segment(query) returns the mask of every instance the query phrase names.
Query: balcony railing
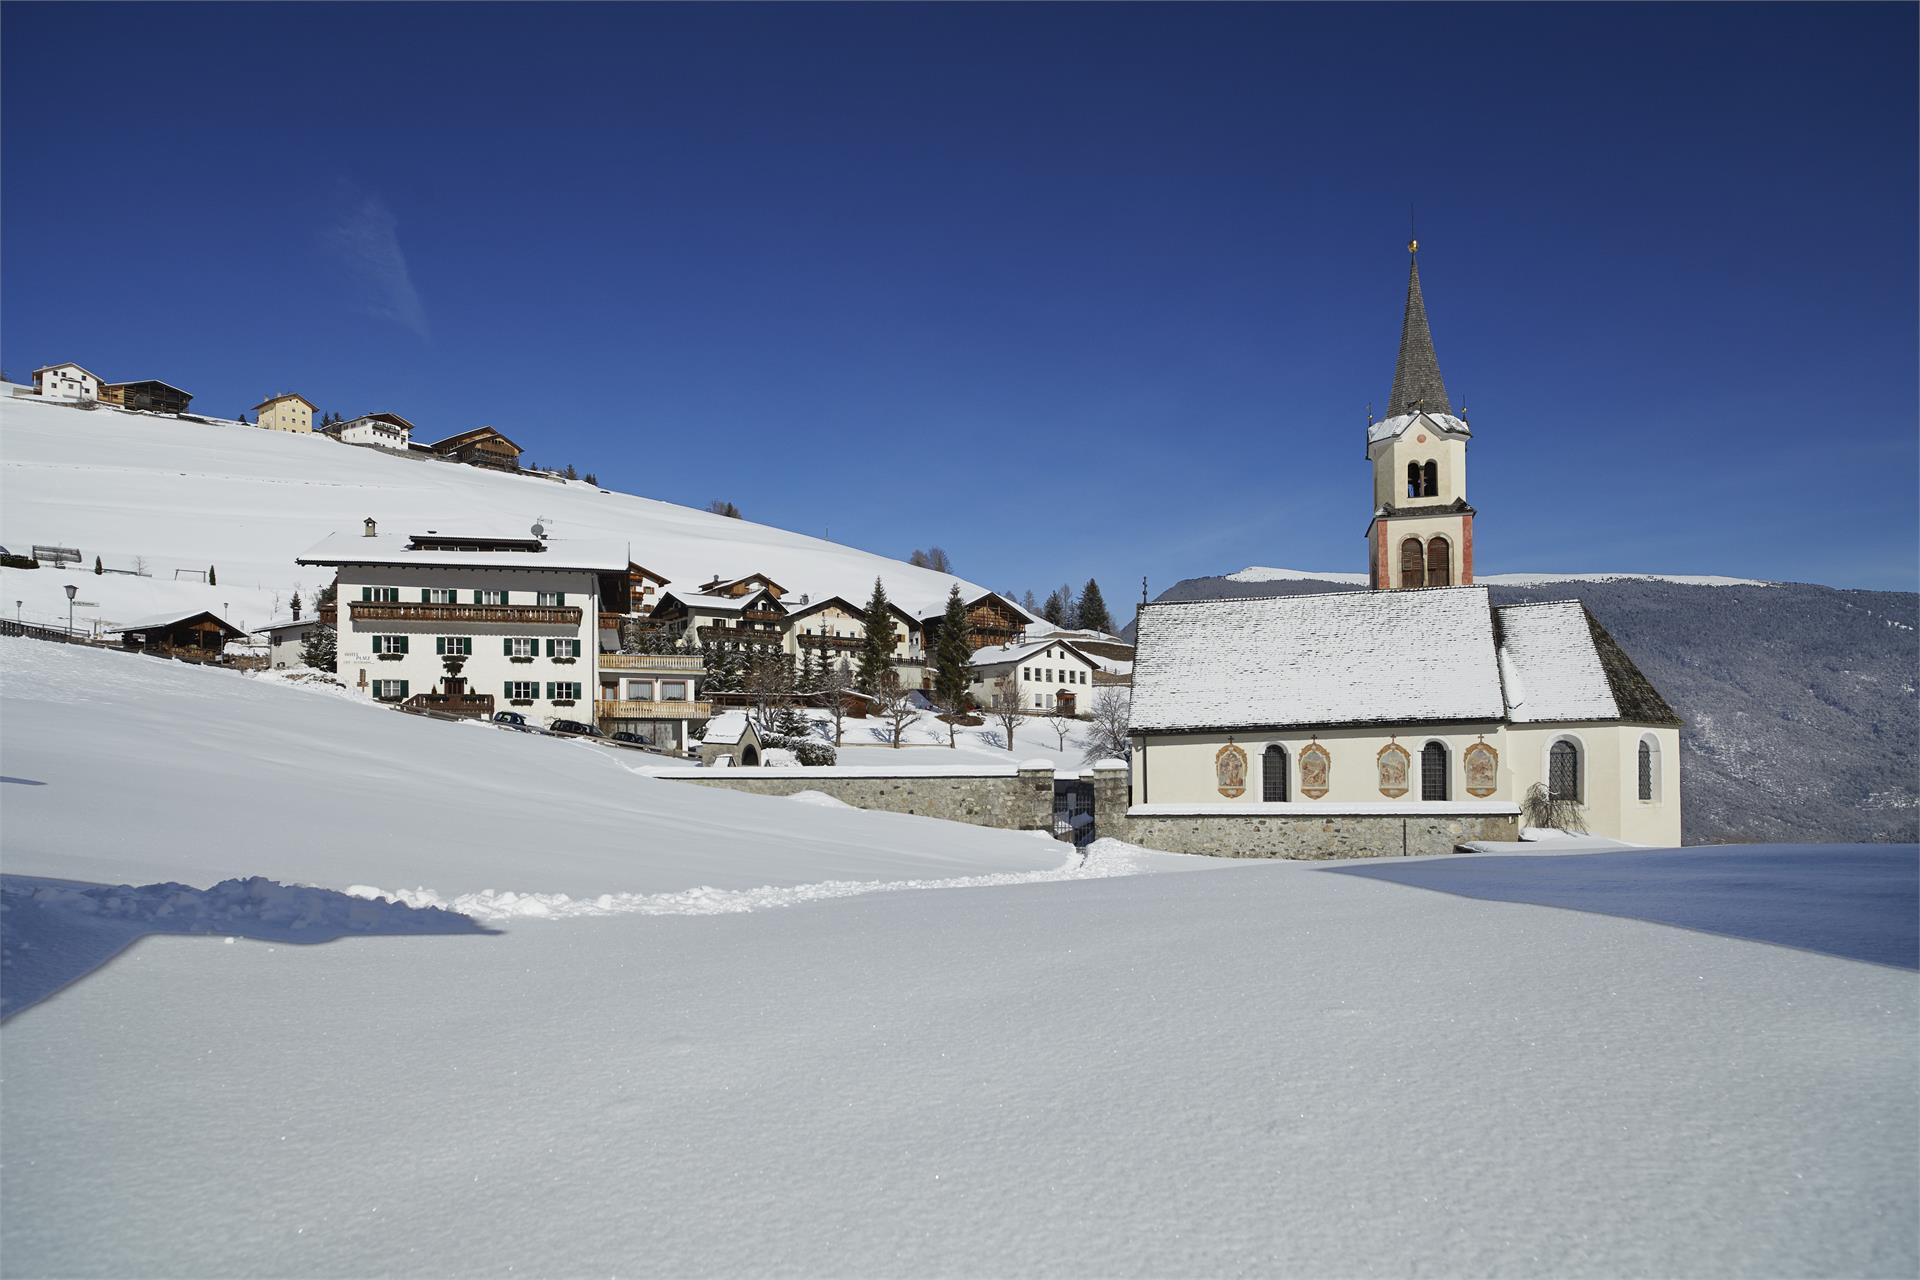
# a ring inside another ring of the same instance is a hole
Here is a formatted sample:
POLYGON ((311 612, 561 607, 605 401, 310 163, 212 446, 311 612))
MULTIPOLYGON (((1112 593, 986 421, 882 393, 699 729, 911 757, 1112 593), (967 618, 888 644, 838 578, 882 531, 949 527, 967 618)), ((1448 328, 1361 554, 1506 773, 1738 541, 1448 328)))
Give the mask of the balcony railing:
POLYGON ((744 610, 740 616, 746 623, 765 623, 777 626, 786 620, 787 615, 781 612, 768 610, 744 610))
POLYGON ((561 625, 578 628, 584 611, 576 606, 509 605, 473 605, 354 601, 348 603, 352 621, 405 621, 447 623, 496 623, 522 625, 561 625))
POLYGON ((827 649, 859 650, 865 642, 859 637, 810 634, 803 633, 796 636, 797 643, 803 647, 827 649))
POLYGON ((628 671, 701 673, 704 669, 704 660, 699 654, 601 654, 598 661, 599 669, 605 671, 628 671))
POLYGON ((698 638, 703 641, 734 644, 749 644, 757 646, 779 646, 783 636, 779 630, 728 626, 723 624, 710 624, 697 627, 698 638))
POLYGON ((712 715, 712 705, 709 701, 602 699, 595 703, 595 714, 600 719, 648 719, 671 720, 705 718, 712 715))

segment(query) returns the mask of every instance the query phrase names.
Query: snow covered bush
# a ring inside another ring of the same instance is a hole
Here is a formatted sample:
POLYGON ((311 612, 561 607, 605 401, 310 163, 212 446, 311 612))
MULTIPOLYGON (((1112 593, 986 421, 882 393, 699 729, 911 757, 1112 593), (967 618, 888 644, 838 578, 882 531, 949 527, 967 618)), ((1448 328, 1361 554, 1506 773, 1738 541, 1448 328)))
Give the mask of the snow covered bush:
POLYGON ((803 766, 815 767, 830 766, 836 763, 837 753, 833 746, 811 735, 803 736, 769 735, 763 739, 771 760, 771 753, 776 750, 789 753, 803 766))

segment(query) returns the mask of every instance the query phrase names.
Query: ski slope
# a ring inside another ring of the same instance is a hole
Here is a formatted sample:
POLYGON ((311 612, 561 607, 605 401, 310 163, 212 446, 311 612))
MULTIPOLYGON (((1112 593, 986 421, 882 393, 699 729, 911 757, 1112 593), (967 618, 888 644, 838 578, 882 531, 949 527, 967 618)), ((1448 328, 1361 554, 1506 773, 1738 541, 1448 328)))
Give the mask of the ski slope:
POLYGON ((633 560, 687 590, 714 577, 766 573, 794 593, 866 601, 877 575, 900 607, 923 616, 943 608, 954 577, 823 540, 585 484, 501 473, 337 443, 330 438, 131 412, 104 406, 88 411, 32 397, 0 397, 0 544, 23 553, 33 544, 76 547, 84 557, 76 570, 0 570, 0 610, 12 616, 16 599, 26 620, 67 622, 66 582, 81 586, 77 623, 110 625, 175 609, 225 609, 240 626, 255 627, 269 621, 277 594, 281 616, 297 582, 310 602, 324 571, 296 566, 293 558, 331 532, 357 530, 368 515, 394 532, 478 522, 486 528, 526 529, 539 519, 555 536, 627 542, 633 560), (151 578, 91 574, 96 555, 106 568, 130 568, 143 557, 151 578), (217 585, 175 580, 176 571, 202 572, 214 566, 217 585))

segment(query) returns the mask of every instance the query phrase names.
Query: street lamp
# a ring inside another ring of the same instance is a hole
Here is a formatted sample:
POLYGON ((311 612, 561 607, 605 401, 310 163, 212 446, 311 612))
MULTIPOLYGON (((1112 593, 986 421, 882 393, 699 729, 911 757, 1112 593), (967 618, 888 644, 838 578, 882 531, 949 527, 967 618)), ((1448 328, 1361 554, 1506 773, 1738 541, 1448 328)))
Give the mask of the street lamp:
POLYGON ((74 601, 78 590, 77 586, 73 584, 67 584, 64 589, 69 600, 69 638, 71 638, 74 629, 73 618, 74 601))

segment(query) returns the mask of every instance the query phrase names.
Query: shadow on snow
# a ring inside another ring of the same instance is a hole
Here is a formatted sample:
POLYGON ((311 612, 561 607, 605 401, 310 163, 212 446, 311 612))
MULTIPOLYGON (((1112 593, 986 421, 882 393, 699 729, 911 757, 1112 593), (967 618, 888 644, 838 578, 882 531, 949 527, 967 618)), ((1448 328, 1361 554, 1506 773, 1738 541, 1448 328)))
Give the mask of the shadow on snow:
POLYGON ((1324 867, 1327 873, 1376 879, 1470 898, 1564 908, 1652 922, 1908 969, 1920 969, 1920 845, 1750 845, 1545 856, 1471 856, 1409 862, 1389 861, 1324 867))

